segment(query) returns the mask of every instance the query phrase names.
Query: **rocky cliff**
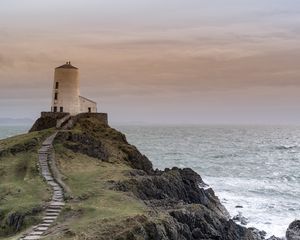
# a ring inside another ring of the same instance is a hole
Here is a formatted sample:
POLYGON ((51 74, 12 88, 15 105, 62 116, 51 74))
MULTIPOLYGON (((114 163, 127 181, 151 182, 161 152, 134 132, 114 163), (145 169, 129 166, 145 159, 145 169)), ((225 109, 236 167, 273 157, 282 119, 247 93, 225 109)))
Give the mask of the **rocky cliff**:
MULTIPOLYGON (((162 171, 153 169, 151 162, 134 147, 128 143, 125 136, 121 133, 93 117, 85 116, 78 120, 72 129, 60 131, 57 136, 54 145, 56 160, 64 181, 70 189, 65 208, 57 223, 47 233, 44 239, 97 239, 136 240, 140 239, 185 240, 260 240, 264 239, 263 233, 255 229, 248 229, 237 224, 231 220, 228 213, 212 189, 207 186, 199 175, 191 169, 180 169, 176 167, 162 171)), ((48 120, 38 119, 38 123, 45 128, 48 120)), ((23 230, 19 226, 17 230, 23 230)))

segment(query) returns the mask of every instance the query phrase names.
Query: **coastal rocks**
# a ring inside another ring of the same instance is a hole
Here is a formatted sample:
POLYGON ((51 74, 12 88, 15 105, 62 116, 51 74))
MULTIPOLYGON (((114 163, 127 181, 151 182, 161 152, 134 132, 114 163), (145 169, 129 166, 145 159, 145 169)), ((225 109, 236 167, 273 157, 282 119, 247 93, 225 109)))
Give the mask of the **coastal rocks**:
POLYGON ((128 161, 133 168, 144 170, 145 172, 150 173, 154 170, 152 168, 152 164, 150 161, 146 156, 141 154, 134 146, 128 145, 125 147, 121 147, 122 151, 127 155, 125 159, 128 161))
POLYGON ((272 236, 266 240, 284 240, 286 239, 275 237, 276 236, 272 236))
POLYGON ((239 212, 239 214, 233 217, 233 221, 240 223, 242 225, 247 225, 249 221, 246 217, 243 216, 241 212, 239 212))
POLYGON ((295 220, 297 221, 292 222, 289 226, 286 232, 286 236, 287 240, 300 240, 300 220, 295 220))
MULTIPOLYGON (((152 238, 144 233, 148 230, 143 229, 143 239, 175 239, 182 240, 186 239, 193 240, 213 239, 226 240, 264 240, 264 232, 257 231, 256 233, 253 229, 248 229, 235 223, 234 221, 229 219, 229 214, 215 195, 212 189, 206 189, 198 187, 205 184, 199 175, 191 169, 182 169, 174 168, 163 171, 157 171, 152 175, 144 175, 140 174, 128 180, 122 182, 116 183, 116 189, 120 191, 128 191, 133 193, 139 198, 145 201, 145 203, 161 213, 165 213, 167 217, 163 223, 152 223, 152 230, 158 238, 152 238)), ((135 233, 135 238, 123 238, 126 239, 139 239, 137 233, 135 233)))
POLYGON ((198 186, 205 184, 199 175, 191 169, 188 168, 184 169, 173 168, 172 170, 162 171, 157 171, 155 174, 151 175, 134 178, 118 183, 116 187, 117 190, 133 192, 138 198, 149 201, 158 200, 167 200, 165 201, 161 201, 162 204, 168 201, 170 202, 175 201, 179 202, 182 201, 188 204, 201 204, 214 211, 225 218, 229 219, 229 215, 227 211, 223 206, 215 195, 213 190, 211 188, 207 189, 201 188, 198 186))
POLYGON ((227 221, 224 219, 220 219, 211 211, 199 205, 195 205, 197 206, 178 209, 170 212, 169 216, 165 216, 162 220, 158 218, 149 220, 149 218, 144 217, 140 217, 139 223, 136 227, 118 236, 110 239, 125 240, 136 240, 140 239, 155 240, 261 240, 254 237, 251 231, 236 224, 232 221, 227 221))
MULTIPOLYGON (((267 234, 265 231, 261 231, 257 229, 252 227, 253 228, 249 228, 249 230, 251 230, 253 235, 254 235, 257 240, 264 240, 267 234)), ((267 239, 270 240, 272 239, 267 239)))

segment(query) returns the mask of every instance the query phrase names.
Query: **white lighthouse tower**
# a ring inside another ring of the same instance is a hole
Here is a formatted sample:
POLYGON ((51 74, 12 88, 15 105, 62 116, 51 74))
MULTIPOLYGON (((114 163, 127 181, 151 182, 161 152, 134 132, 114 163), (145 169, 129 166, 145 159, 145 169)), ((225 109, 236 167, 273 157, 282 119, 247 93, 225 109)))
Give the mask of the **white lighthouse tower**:
POLYGON ((74 115, 85 112, 97 112, 97 105, 95 102, 88 99, 80 96, 79 73, 78 68, 71 65, 71 62, 67 62, 63 65, 55 68, 54 80, 53 89, 51 111, 54 112, 64 112, 69 114, 74 115))

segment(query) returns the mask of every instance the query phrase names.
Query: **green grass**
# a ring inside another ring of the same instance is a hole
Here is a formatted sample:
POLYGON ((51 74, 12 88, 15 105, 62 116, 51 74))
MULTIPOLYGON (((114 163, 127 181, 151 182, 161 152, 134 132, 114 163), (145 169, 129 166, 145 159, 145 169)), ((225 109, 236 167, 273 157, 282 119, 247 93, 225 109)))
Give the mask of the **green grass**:
MULTIPOLYGON (((111 186, 110 181, 116 181, 123 180, 127 178, 125 173, 130 169, 128 166, 120 164, 114 164, 103 162, 98 159, 92 158, 82 154, 72 152, 61 145, 57 144, 55 147, 56 153, 56 158, 61 172, 66 177, 64 181, 70 187, 74 199, 68 203, 60 219, 63 223, 67 221, 69 230, 77 236, 82 236, 86 234, 90 237, 97 234, 98 231, 105 229, 105 226, 122 221, 126 218, 144 214, 147 210, 143 203, 127 193, 114 191, 110 189, 111 186)), ((67 236, 61 236, 65 240, 67 236)), ((55 239, 60 239, 57 235, 55 239)))
POLYGON ((50 191, 44 191, 48 188, 40 176, 36 165, 38 156, 36 152, 27 152, 23 153, 20 153, 14 156, 4 157, 0 158, 0 169, 1 173, 0 178, 0 209, 1 215, 0 222, 2 227, 0 229, 0 237, 10 233, 14 230, 8 227, 5 222, 8 215, 12 213, 16 213, 28 215, 25 219, 25 225, 24 227, 29 225, 37 219, 29 217, 31 216, 38 215, 32 213, 33 209, 37 210, 41 208, 45 201, 49 199, 50 195, 50 191))
POLYGON ((39 212, 44 203, 51 197, 51 192, 47 190, 48 188, 46 184, 41 178, 37 167, 38 159, 37 151, 43 141, 53 130, 45 130, 47 131, 35 132, 21 135, 2 140, 0 142, 0 239, 7 239, 7 236, 15 233, 14 227, 8 226, 7 221, 9 215, 13 214, 26 215, 22 229, 24 229, 39 220, 39 212))
POLYGON ((7 153, 6 155, 13 151, 14 153, 36 149, 40 145, 41 141, 51 134, 53 131, 53 129, 50 129, 38 132, 33 132, 25 134, 23 134, 15 136, 2 140, 0 140, 0 157, 1 155, 1 151, 6 151, 7 153))

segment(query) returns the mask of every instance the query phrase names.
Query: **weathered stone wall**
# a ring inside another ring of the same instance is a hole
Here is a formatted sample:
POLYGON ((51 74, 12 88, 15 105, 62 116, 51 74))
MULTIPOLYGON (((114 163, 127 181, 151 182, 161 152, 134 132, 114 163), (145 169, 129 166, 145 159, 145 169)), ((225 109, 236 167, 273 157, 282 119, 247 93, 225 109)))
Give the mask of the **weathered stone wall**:
MULTIPOLYGON (((42 112, 40 118, 36 120, 36 121, 32 127, 29 132, 38 131, 45 129, 52 128, 57 126, 57 122, 58 120, 63 118, 69 114, 70 113, 63 113, 55 112, 57 113, 51 112, 42 112)), ((71 128, 77 123, 78 119, 83 118, 90 118, 92 117, 97 119, 102 123, 106 125, 108 125, 108 117, 107 113, 81 113, 74 116, 66 123, 67 127, 66 129, 70 129, 71 128)))
POLYGON ((104 124, 108 124, 108 114, 106 113, 79 113, 81 114, 77 114, 74 118, 75 119, 84 118, 88 118, 92 117, 97 119, 104 123, 104 124))
POLYGON ((59 119, 64 117, 69 114, 65 112, 64 113, 58 112, 54 113, 56 112, 41 112, 41 116, 42 118, 49 117, 56 119, 59 119))

